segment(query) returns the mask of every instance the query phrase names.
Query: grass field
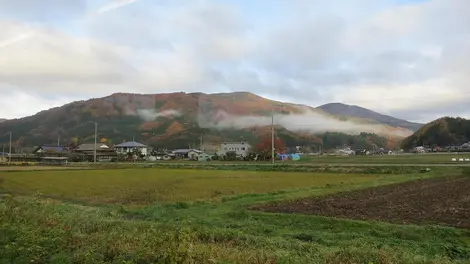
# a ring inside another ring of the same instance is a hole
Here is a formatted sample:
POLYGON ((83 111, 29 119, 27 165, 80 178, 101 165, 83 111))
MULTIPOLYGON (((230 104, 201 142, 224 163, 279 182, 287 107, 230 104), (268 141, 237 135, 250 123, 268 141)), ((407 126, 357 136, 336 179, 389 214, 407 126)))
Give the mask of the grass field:
POLYGON ((162 169, 128 169, 110 170, 48 171, 14 172, 8 173, 1 177, 2 181, 0 188, 14 194, 32 195, 38 192, 48 197, 99 204, 105 203, 143 205, 147 205, 157 202, 161 203, 185 201, 192 201, 204 199, 218 199, 222 196, 244 194, 272 192, 287 189, 325 186, 326 184, 335 185, 340 184, 349 185, 355 183, 363 183, 378 180, 386 176, 374 175, 336 174, 316 174, 289 172, 291 173, 265 171, 261 172, 245 171, 221 171, 162 169))
POLYGON ((393 155, 384 155, 362 156, 302 156, 302 159, 298 162, 305 163, 336 164, 344 163, 347 164, 437 164, 435 163, 444 164, 455 164, 459 162, 453 162, 451 158, 470 158, 470 153, 464 153, 456 154, 448 153, 446 154, 415 154, 393 155))
POLYGON ((248 210, 251 205, 310 196, 319 196, 333 193, 444 175, 451 176, 468 175, 467 171, 457 168, 436 168, 427 173, 370 174, 346 174, 292 172, 155 169, 92 170, 80 171, 42 171, 0 172, 0 190, 14 194, 0 196, 0 263, 337 263, 467 263, 470 258, 470 235, 467 230, 437 226, 400 225, 382 222, 337 219, 312 215, 276 214, 248 210), (42 195, 35 195, 39 189, 42 195), (123 206, 119 204, 140 206, 123 206))

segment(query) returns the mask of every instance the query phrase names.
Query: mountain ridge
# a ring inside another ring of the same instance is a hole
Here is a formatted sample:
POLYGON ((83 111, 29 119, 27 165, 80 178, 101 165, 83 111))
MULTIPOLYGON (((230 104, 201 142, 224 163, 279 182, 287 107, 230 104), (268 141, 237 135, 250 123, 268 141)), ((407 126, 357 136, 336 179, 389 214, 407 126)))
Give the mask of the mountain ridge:
POLYGON ((318 109, 321 109, 329 113, 334 115, 338 115, 348 117, 354 117, 368 119, 376 121, 380 123, 385 124, 392 126, 401 127, 409 129, 413 131, 417 131, 423 124, 411 122, 401 119, 386 115, 381 114, 371 110, 355 105, 351 105, 335 102, 337 103, 331 103, 319 106, 318 109))
POLYGON ((342 130, 338 132, 359 134, 363 130, 373 130, 378 134, 410 135, 407 129, 378 124, 366 119, 354 118, 347 120, 310 106, 270 100, 249 92, 221 93, 213 94, 180 92, 176 93, 146 94, 116 93, 100 98, 77 101, 43 111, 31 116, 9 120, 0 124, 0 130, 12 130, 15 143, 21 146, 43 144, 56 141, 60 137, 65 142, 77 137, 81 143, 93 139, 94 127, 92 122, 97 122, 100 139, 105 138, 111 143, 118 143, 134 138, 150 145, 172 147, 184 147, 190 144, 196 145, 201 135, 215 142, 244 138, 252 142, 256 141, 261 135, 269 132, 271 121, 271 113, 275 112, 276 130, 290 145, 299 144, 321 144, 321 139, 318 135, 330 130, 342 130))
POLYGON ((453 145, 461 145, 470 142, 470 120, 458 117, 457 118, 451 117, 442 117, 426 124, 413 134, 403 140, 401 144, 404 149, 410 149, 419 146, 438 146, 443 147, 453 145))

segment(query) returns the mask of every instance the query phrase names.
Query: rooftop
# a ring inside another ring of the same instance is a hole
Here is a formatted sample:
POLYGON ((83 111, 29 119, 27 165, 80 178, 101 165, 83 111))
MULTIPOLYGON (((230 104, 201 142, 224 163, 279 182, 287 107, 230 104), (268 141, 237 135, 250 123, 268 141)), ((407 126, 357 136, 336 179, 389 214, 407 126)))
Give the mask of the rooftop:
POLYGON ((124 147, 131 148, 137 148, 141 147, 139 148, 147 147, 146 145, 139 143, 135 141, 128 141, 130 142, 125 142, 114 146, 116 149, 116 147, 119 148, 126 148, 124 147))
POLYGON ((64 152, 68 150, 64 147, 62 146, 58 146, 42 145, 44 146, 40 146, 35 149, 34 152, 36 152, 41 149, 46 152, 64 152))
POLYGON ((173 153, 180 154, 184 154, 189 152, 192 151, 199 153, 202 153, 202 151, 195 149, 177 149, 173 151, 173 153))
MULTIPOLYGON (((94 150, 95 148, 95 144, 93 143, 89 143, 91 144, 82 144, 78 146, 76 150, 81 151, 87 151, 94 150)), ((105 144, 101 143, 97 143, 96 145, 96 149, 109 149, 109 147, 105 144)))

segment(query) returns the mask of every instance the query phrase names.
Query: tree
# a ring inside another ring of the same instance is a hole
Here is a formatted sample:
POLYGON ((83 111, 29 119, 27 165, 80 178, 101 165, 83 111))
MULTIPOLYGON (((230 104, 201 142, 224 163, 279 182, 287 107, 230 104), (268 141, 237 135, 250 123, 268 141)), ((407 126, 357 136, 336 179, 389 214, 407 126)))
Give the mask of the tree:
MULTIPOLYGON (((260 155, 261 159, 266 159, 271 158, 272 150, 272 141, 271 134, 267 134, 261 137, 259 142, 255 147, 255 152, 259 155, 260 155)), ((284 143, 279 137, 275 137, 274 144, 275 151, 275 155, 278 153, 284 153, 285 151, 285 147, 284 143)))
POLYGON ((70 141, 68 145, 68 147, 72 148, 70 149, 75 149, 79 144, 79 138, 77 137, 72 137, 70 140, 70 141))
POLYGON ((237 159, 237 155, 235 151, 231 151, 227 152, 225 157, 227 161, 233 161, 237 159))

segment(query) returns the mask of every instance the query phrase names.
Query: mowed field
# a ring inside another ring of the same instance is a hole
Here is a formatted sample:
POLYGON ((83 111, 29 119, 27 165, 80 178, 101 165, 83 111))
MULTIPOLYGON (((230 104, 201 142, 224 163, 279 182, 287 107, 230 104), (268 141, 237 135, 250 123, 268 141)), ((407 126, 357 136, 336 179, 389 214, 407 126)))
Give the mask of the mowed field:
POLYGON ((459 158, 470 159, 470 153, 447 153, 443 154, 439 153, 440 154, 413 154, 391 155, 383 155, 361 156, 357 155, 351 156, 302 156, 300 163, 332 164, 399 164, 403 165, 408 164, 466 164, 470 165, 470 162, 458 162, 452 161, 452 158, 461 159, 459 158))
POLYGON ((39 193, 47 197, 97 204, 108 203, 130 205, 148 205, 154 203, 162 203, 214 199, 218 199, 222 196, 271 192, 288 189, 311 187, 323 187, 327 185, 346 185, 366 183, 380 179, 380 175, 335 174, 301 173, 297 172, 247 171, 192 170, 166 169, 150 169, 120 169, 98 170, 50 171, 26 171, 5 173, 1 177, 0 188, 13 194, 31 195, 39 193))
POLYGON ((470 233, 465 226, 454 223, 465 222, 465 203, 468 192, 465 188, 470 172, 464 168, 450 167, 437 167, 425 172, 421 169, 377 168, 320 172, 269 171, 264 167, 259 171, 144 168, 43 171, 18 171, 0 172, 0 263, 201 263, 323 263, 328 264, 361 263, 417 263, 422 264, 467 263, 470 258, 470 233), (434 210, 443 210, 441 215, 454 227, 445 226, 446 222, 440 221, 430 223, 405 215, 420 207, 427 215, 434 210), (255 210, 273 205, 277 205, 274 210, 255 210), (277 210, 283 206, 300 210, 277 210), (348 212, 361 212, 363 217, 358 217, 348 212))

